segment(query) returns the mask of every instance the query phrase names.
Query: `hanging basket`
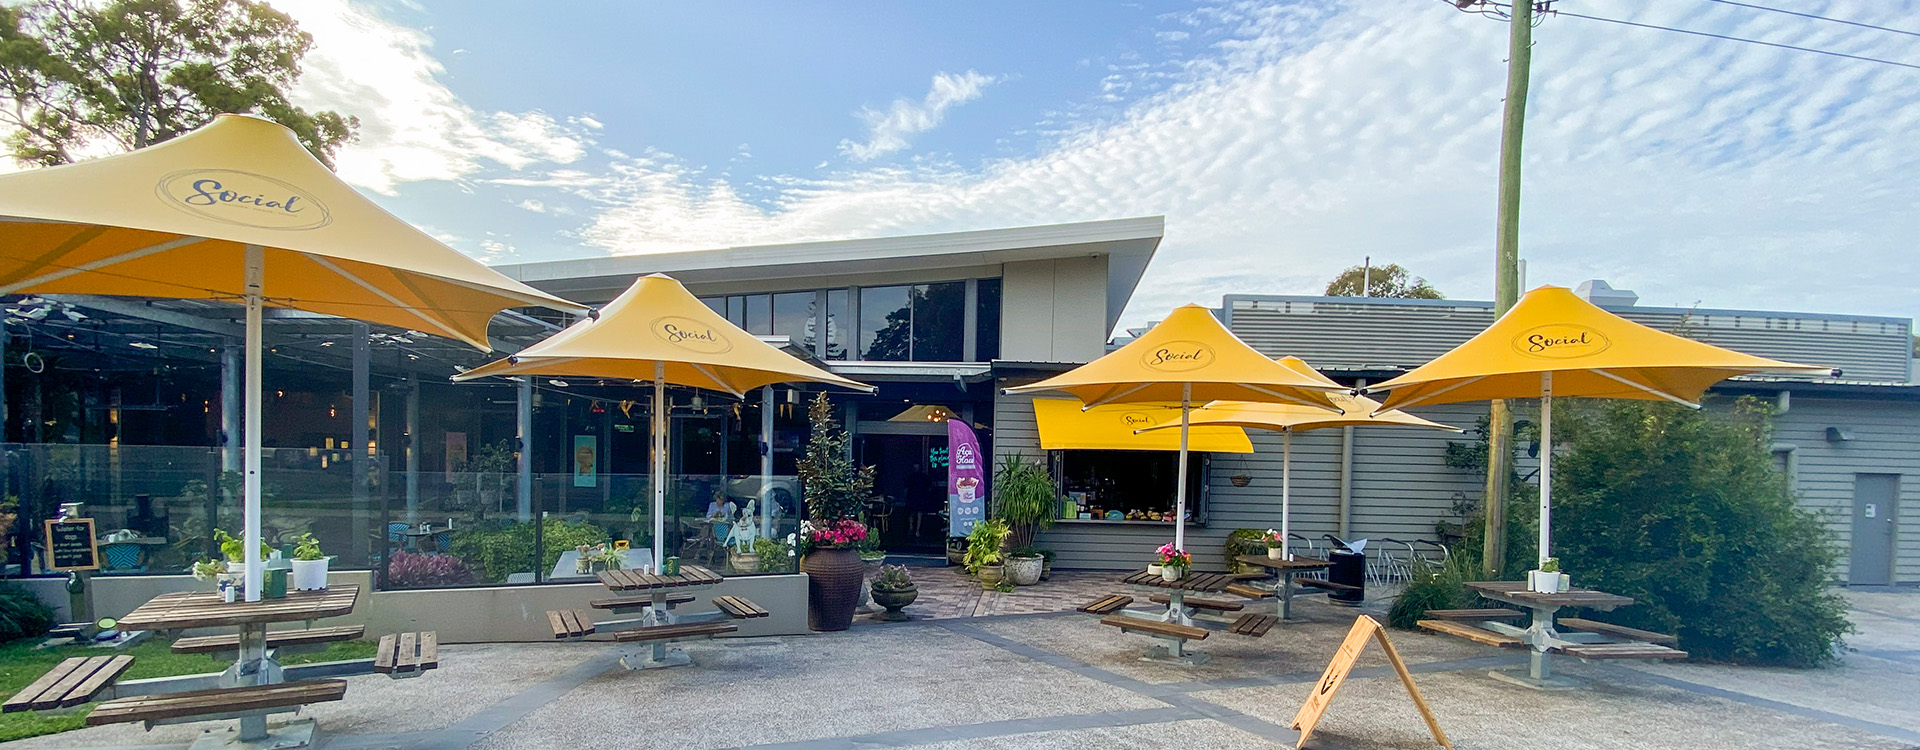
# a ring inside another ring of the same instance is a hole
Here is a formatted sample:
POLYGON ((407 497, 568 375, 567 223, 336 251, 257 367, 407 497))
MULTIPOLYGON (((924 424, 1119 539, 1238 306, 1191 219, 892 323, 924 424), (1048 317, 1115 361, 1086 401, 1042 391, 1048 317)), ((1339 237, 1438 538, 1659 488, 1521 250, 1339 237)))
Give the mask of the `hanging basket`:
POLYGON ((1251 475, 1244 474, 1231 475, 1230 480, 1233 486, 1243 488, 1249 486, 1252 479, 1251 475))

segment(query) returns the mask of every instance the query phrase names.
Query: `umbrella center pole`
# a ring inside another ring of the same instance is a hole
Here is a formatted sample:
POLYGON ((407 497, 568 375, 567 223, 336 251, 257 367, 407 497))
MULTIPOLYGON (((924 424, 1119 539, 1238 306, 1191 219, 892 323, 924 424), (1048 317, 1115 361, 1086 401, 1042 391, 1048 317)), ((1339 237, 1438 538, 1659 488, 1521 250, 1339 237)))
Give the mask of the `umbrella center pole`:
POLYGON ((1188 477, 1188 458, 1191 387, 1191 383, 1184 383, 1182 387, 1180 439, 1176 477, 1176 537, 1173 544, 1176 550, 1184 550, 1184 534, 1188 477))
POLYGON ((259 601, 263 590, 264 566, 261 562, 261 469, 263 368, 262 363, 263 331, 262 309, 263 301, 264 250, 258 245, 246 245, 245 250, 245 363, 244 368, 245 386, 243 462, 243 553, 247 564, 244 585, 245 601, 259 601))
POLYGON ((662 570, 664 559, 666 456, 666 426, 668 422, 666 413, 664 372, 665 368, 664 362, 656 361, 653 388, 653 459, 652 464, 653 482, 653 566, 656 571, 662 570))
POLYGON ((1550 556, 1551 484, 1551 468, 1553 448, 1552 439, 1552 372, 1543 372, 1541 376, 1541 427, 1540 474, 1540 515, 1538 549, 1539 561, 1542 565, 1550 556))
POLYGON ((1282 506, 1281 543, 1282 559, 1291 559, 1290 546, 1290 457, 1293 428, 1282 429, 1283 442, 1282 481, 1282 506))

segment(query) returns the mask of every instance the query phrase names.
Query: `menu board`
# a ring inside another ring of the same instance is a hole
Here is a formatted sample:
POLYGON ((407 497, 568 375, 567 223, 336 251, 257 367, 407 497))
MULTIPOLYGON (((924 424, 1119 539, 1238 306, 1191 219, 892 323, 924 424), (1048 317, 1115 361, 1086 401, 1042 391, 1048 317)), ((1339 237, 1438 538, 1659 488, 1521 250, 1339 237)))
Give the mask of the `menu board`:
POLYGON ((48 558, 48 569, 55 571, 92 570, 100 568, 94 520, 90 518, 71 518, 62 520, 57 519, 45 521, 45 542, 48 558))

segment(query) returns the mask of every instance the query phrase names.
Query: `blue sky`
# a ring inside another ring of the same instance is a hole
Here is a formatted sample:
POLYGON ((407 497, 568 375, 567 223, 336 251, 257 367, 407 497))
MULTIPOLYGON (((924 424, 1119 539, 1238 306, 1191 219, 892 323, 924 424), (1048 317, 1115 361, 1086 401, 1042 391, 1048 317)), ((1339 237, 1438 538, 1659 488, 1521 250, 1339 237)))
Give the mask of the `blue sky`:
MULTIPOLYGON (((1134 324, 1187 301, 1217 304, 1221 293, 1316 293, 1335 272, 1365 257, 1405 264, 1455 298, 1488 298, 1506 26, 1431 0, 1282 3, 553 3, 540 8, 490 1, 274 0, 316 37, 298 99, 362 117, 362 139, 341 153, 340 173, 399 214, 474 256, 505 262, 983 228, 1165 214, 1168 235, 1126 318, 1134 324)), ((1532 285, 1605 278, 1652 303, 1912 316, 1920 193, 1920 71, 1560 17, 1538 28, 1521 241, 1532 285)), ((1703 1, 1561 0, 1564 10, 1920 63, 1920 46, 1902 36, 1703 1)), ((1916 4, 1889 0, 1767 0, 1778 7, 1898 27, 1920 27, 1916 4)))

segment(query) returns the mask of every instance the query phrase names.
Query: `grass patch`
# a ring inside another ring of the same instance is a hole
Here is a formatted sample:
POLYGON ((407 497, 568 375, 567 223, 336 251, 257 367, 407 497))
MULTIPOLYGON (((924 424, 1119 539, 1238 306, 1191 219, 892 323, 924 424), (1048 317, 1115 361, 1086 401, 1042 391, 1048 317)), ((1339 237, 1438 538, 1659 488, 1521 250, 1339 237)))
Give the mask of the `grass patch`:
MULTIPOLYGON (((150 638, 137 646, 118 651, 76 646, 34 649, 38 639, 27 639, 0 645, 0 699, 12 696, 68 657, 125 654, 134 656, 134 662, 120 679, 131 680, 219 672, 232 662, 203 654, 175 654, 170 649, 170 640, 150 638)), ((89 706, 71 713, 51 714, 32 711, 0 714, 0 742, 55 733, 83 727, 89 706)), ((372 658, 377 644, 364 641, 330 643, 321 651, 285 655, 280 662, 287 665, 366 658, 372 658)))

